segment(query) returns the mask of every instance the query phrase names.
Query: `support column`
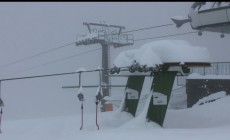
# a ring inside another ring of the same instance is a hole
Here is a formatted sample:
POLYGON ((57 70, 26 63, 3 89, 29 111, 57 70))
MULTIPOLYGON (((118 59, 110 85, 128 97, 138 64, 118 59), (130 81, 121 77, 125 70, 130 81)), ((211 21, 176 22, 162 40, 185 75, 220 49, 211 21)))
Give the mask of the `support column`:
POLYGON ((123 111, 126 111, 130 113, 135 117, 136 112, 140 97, 144 81, 145 77, 146 76, 129 76, 128 79, 126 86, 125 93, 126 94, 124 106, 123 111))
MULTIPOLYGON (((105 43, 101 44, 102 46, 102 68, 106 70, 102 70, 102 84, 105 85, 103 84, 109 85, 109 75, 108 77, 109 73, 108 69, 109 67, 109 63, 108 58, 109 60, 109 54, 108 50, 109 52, 108 44, 103 44, 105 43)), ((110 96, 110 92, 109 87, 105 87, 103 88, 102 89, 103 97, 108 96, 110 96)))
POLYGON ((159 72, 154 72, 154 78, 152 84, 151 91, 152 89, 153 93, 149 106, 147 114, 147 119, 151 120, 151 121, 155 122, 161 126, 163 126, 164 121, 168 105, 172 90, 175 77, 177 73, 177 71, 161 71, 159 72))

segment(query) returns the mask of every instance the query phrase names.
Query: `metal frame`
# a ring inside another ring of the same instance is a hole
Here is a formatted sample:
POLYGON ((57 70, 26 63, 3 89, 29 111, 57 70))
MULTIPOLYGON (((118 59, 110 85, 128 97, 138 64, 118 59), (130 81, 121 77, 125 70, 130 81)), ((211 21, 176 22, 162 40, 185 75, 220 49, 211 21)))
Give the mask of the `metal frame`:
MULTIPOLYGON (((122 47, 125 46, 129 45, 133 45, 134 42, 133 35, 131 39, 130 38, 130 34, 122 34, 121 30, 126 28, 123 26, 112 25, 97 23, 93 23, 83 22, 83 25, 87 26, 89 33, 92 33, 94 29, 90 26, 98 26, 102 28, 102 29, 98 30, 97 28, 98 37, 95 38, 91 40, 82 41, 80 42, 76 42, 76 45, 87 45, 99 43, 102 47, 102 68, 107 69, 109 69, 110 64, 109 63, 109 59, 110 45, 114 46, 114 48, 122 47), (116 33, 111 33, 114 31, 107 33, 107 31, 105 30, 109 30, 109 28, 118 28, 118 32, 116 33), (127 40, 126 41, 125 43, 121 42, 119 42, 121 35, 125 35, 127 40), (114 42, 113 40, 113 36, 116 35, 118 36, 118 42, 114 42), (109 36, 111 36, 112 40, 109 39, 109 36), (100 35, 98 34, 102 33, 104 34, 100 35), (105 29, 103 29, 103 27, 107 28, 105 29), (104 37, 105 38, 100 38, 100 37, 104 37), (131 42, 127 42, 130 41, 131 40, 131 42)), ((108 71, 102 71, 102 82, 108 85, 110 84, 110 80, 108 76, 106 75, 109 75, 108 71)), ((103 96, 110 96, 110 88, 107 86, 102 89, 103 91, 103 96)))

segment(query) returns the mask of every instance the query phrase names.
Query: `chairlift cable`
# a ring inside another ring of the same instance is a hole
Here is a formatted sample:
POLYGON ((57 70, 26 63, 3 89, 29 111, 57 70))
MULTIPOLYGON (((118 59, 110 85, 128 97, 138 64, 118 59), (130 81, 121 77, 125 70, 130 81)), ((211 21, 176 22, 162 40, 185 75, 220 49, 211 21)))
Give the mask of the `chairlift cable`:
MULTIPOLYGON (((69 43, 58 47, 47 50, 34 55, 29 56, 15 61, 11 62, 7 64, 2 65, 1 64, 0 69, 6 68, 4 67, 8 67, 15 64, 20 63, 33 58, 40 56, 44 54, 46 54, 57 50, 74 44, 76 43, 75 41, 70 43, 69 43)), ((159 25, 155 26, 142 28, 138 29, 131 30, 122 32, 120 33, 126 33, 139 31, 151 29, 156 28, 164 27, 174 25, 172 24, 162 24, 164 25, 159 25)), ((115 35, 119 33, 115 33, 113 34, 107 34, 110 35, 115 35)))
MULTIPOLYGON (((7 67, 14 64, 22 62, 27 60, 41 55, 44 54, 54 51, 67 46, 74 44, 76 42, 73 42, 62 46, 45 51, 32 56, 21 59, 5 65, 0 66, 0 69, 6 67, 7 67)), ((62 61, 66 59, 67 59, 88 53, 88 52, 86 52, 84 53, 66 57, 61 59, 56 60, 43 64, 26 69, 15 72, 8 74, 5 75, 9 75, 17 73, 26 71, 31 70, 33 69, 42 67, 50 64, 62 61)), ((136 41, 141 41, 153 39, 168 37, 175 36, 190 34, 196 33, 198 32, 188 32, 184 33, 175 34, 160 36, 145 38, 133 40, 136 41)), ((122 33, 124 33, 137 31, 153 28, 162 27, 172 25, 170 24, 164 24, 166 25, 162 25, 150 27, 144 28, 133 30, 127 31, 122 33)), ((94 50, 90 50, 89 52, 99 50, 100 49, 96 49, 94 50)))
MULTIPOLYGON (((121 32, 121 35, 123 33, 127 33, 139 31, 151 29, 163 27, 175 25, 171 23, 170 24, 166 24, 154 26, 142 28, 130 30, 129 31, 125 31, 121 32)), ((110 34, 104 35, 100 35, 99 37, 113 35, 118 35, 119 33, 112 33, 110 34)))
POLYGON ((160 25, 149 27, 137 29, 132 30, 128 31, 120 32, 122 33, 126 33, 139 31, 151 29, 156 28, 164 27, 173 25, 175 24, 162 24, 164 25, 160 25))
POLYGON ((191 34, 197 33, 197 31, 193 31, 195 32, 188 32, 175 34, 171 34, 162 36, 151 37, 139 39, 133 40, 136 41, 141 41, 146 40, 155 39, 167 37, 178 36, 182 35, 191 34))
MULTIPOLYGON (((25 79, 37 78, 48 77, 57 76, 66 75, 70 75, 78 73, 81 73, 79 72, 67 72, 65 73, 58 73, 54 74, 40 75, 31 76, 23 77, 10 78, 4 79, 0 79, 0 81, 4 82, 2 81, 20 80, 25 79)), ((85 73, 89 72, 93 72, 98 71, 97 68, 96 70, 92 70, 82 71, 80 72, 87 72, 85 73)))
MULTIPOLYGON (((12 78, 0 79, 1 82, 6 81, 16 80, 27 79, 35 78, 48 77, 54 76, 69 75, 78 73, 91 72, 99 71, 103 70, 106 71, 110 71, 115 68, 114 66, 114 68, 104 69, 97 69, 82 71, 73 72, 59 73, 54 74, 38 75, 32 76, 20 77, 12 78)), ((130 71, 130 67, 135 66, 135 68, 147 66, 145 65, 131 65, 133 66, 119 67, 115 67, 121 69, 118 71, 130 71)), ((161 67, 157 65, 154 67, 145 67, 147 68, 151 71, 155 69, 156 69, 156 70, 160 68, 161 67)))
POLYGON ((27 60, 31 59, 35 57, 40 56, 44 54, 46 54, 57 50, 71 45, 75 43, 76 42, 72 42, 67 44, 66 44, 58 47, 47 50, 34 55, 29 56, 15 61, 11 62, 7 64, 3 65, 0 66, 0 69, 2 69, 6 67, 10 66, 17 63, 23 62, 27 60))
POLYGON ((82 55, 92 52, 94 52, 102 49, 100 48, 96 48, 98 49, 94 49, 81 53, 80 53, 73 55, 65 57, 60 59, 54 60, 50 62, 35 66, 25 69, 18 71, 3 75, 3 76, 10 75, 18 73, 27 71, 35 69, 48 65, 59 62, 69 59, 74 57, 78 57, 78 56, 82 55))

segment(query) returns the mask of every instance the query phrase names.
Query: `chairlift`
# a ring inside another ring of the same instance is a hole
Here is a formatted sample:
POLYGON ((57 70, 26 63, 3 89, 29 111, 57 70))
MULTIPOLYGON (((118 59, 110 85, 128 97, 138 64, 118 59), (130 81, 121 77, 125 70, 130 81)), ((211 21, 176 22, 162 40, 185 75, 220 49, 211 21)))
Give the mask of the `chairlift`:
POLYGON ((129 70, 132 74, 133 73, 137 70, 138 70, 139 66, 140 66, 138 62, 137 63, 135 59, 133 63, 129 68, 129 70))
POLYGON ((80 130, 84 129, 83 128, 83 104, 84 98, 82 86, 81 81, 81 72, 83 71, 80 71, 79 74, 79 83, 80 89, 78 91, 78 98, 80 102, 81 100, 81 125, 80 130))
POLYGON ((96 95, 96 104, 98 104, 101 100, 103 97, 101 91, 102 93, 101 86, 102 86, 101 83, 101 68, 99 71, 99 85, 96 95))
POLYGON ((78 95, 79 101, 84 101, 84 95, 80 92, 78 95))
POLYGON ((200 32, 203 31, 217 32, 221 33, 221 37, 224 37, 223 33, 229 34, 230 32, 230 2, 212 2, 210 6, 208 6, 208 3, 204 2, 194 2, 190 9, 188 16, 189 17, 175 17, 171 18, 174 23, 175 23, 177 27, 181 27, 184 23, 188 23, 189 22, 193 30, 199 30, 199 35, 203 34, 200 32))
POLYGON ((115 74, 115 73, 119 74, 120 72, 120 68, 119 68, 115 66, 114 67, 110 69, 110 74, 115 74))
POLYGON ((143 72, 144 70, 143 66, 139 65, 137 68, 138 72, 143 72))
POLYGON ((78 91, 78 97, 79 101, 84 101, 84 97, 83 92, 81 81, 81 72, 79 72, 79 83, 80 87, 78 91))
POLYGON ((98 104, 102 99, 103 97, 101 93, 102 89, 101 91, 101 80, 102 82, 101 77, 101 69, 99 69, 99 85, 96 95, 95 99, 96 107, 96 125, 98 130, 99 130, 98 117, 98 104))

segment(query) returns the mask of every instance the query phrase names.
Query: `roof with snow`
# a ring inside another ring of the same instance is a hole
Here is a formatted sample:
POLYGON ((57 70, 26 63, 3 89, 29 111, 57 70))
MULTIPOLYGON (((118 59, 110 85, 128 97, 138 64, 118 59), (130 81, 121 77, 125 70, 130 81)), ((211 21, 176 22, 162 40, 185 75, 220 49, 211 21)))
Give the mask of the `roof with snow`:
POLYGON ((176 63, 180 64, 189 63, 210 63, 211 59, 210 55, 208 51, 205 47, 195 46, 191 45, 189 42, 182 40, 158 40, 160 41, 155 41, 145 44, 138 49, 129 50, 121 52, 116 58, 114 61, 114 65, 118 67, 122 67, 131 66, 135 61, 141 65, 154 66, 167 63, 176 63))

